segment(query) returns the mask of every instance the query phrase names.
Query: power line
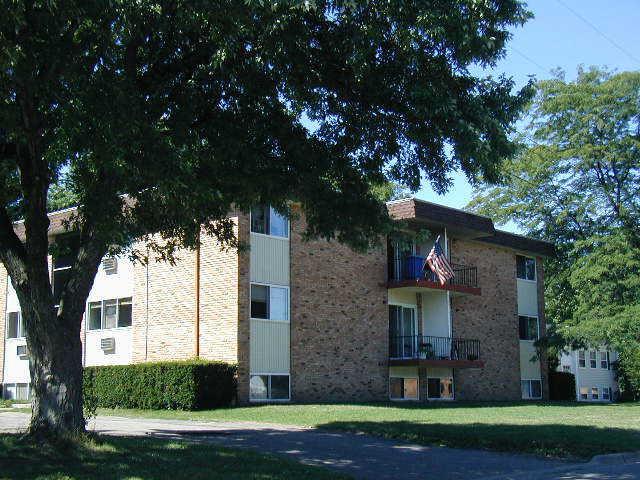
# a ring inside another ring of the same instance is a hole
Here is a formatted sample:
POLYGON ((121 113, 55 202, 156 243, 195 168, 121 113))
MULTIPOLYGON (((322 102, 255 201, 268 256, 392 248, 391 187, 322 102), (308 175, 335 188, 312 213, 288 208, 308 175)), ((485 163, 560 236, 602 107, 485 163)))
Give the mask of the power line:
POLYGON ((512 46, 510 46, 511 51, 512 50, 528 61, 539 69, 542 73, 547 74, 548 74, 548 70, 544 68, 541 64, 537 62, 527 55, 525 54, 521 51, 512 46))
POLYGON ((569 6, 562 0, 556 0, 557 2, 573 14, 584 23, 594 30, 597 33, 606 40, 612 45, 623 53, 635 62, 640 65, 640 60, 633 55, 610 37, 604 33, 595 25, 575 10, 569 6))

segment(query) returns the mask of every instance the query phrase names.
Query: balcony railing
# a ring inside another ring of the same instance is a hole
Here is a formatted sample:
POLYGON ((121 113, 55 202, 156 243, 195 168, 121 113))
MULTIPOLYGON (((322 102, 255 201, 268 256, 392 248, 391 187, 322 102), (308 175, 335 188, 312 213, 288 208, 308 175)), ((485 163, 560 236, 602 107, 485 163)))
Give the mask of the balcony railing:
POLYGON ((469 361, 468 362, 480 361, 480 342, 477 340, 446 337, 426 336, 415 336, 390 336, 390 359, 413 360, 469 361))
MULTIPOLYGON (((440 283, 438 277, 427 267, 423 269, 424 261, 424 257, 413 255, 405 255, 393 257, 390 271, 390 281, 424 280, 436 283, 440 283)), ((451 266, 455 276, 445 283, 449 285, 474 288, 478 288, 477 273, 477 267, 473 266, 468 266, 452 263, 451 266)))

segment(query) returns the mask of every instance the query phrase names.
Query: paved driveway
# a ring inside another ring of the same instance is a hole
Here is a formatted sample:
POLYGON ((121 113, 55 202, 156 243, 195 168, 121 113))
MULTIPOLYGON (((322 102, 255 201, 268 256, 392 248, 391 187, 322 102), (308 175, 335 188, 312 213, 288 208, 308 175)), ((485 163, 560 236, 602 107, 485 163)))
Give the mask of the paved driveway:
MULTIPOLYGON (((449 480, 467 479, 534 480, 548 479, 569 480, 587 479, 592 480, 639 479, 640 462, 617 462, 613 464, 572 464, 530 456, 472 450, 422 446, 364 435, 290 426, 243 422, 195 422, 175 420, 134 419, 119 417, 99 417, 91 422, 90 429, 109 435, 134 436, 151 436, 159 438, 184 439, 229 447, 244 448, 286 456, 306 464, 325 466, 362 479, 426 479, 449 480)), ((0 413, 0 431, 7 432, 21 430, 26 426, 29 416, 22 413, 0 413)))

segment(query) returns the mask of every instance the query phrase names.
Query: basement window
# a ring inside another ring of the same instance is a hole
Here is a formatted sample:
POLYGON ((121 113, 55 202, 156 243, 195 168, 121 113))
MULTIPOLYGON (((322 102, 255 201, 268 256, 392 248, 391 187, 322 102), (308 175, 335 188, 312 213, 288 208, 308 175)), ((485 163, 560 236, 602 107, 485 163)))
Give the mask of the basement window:
POLYGON ((290 379, 289 375, 275 375, 266 374, 262 375, 252 375, 250 379, 250 400, 255 401, 260 401, 279 400, 281 401, 290 399, 290 379))
POLYGON ((454 398, 453 378, 449 377, 443 378, 435 378, 428 378, 427 391, 427 398, 433 400, 453 400, 454 398))
POLYGON ((521 380, 522 399, 542 399, 542 383, 540 379, 535 379, 521 380))
POLYGON ((580 399, 584 400, 588 400, 589 392, 588 388, 586 387, 581 387, 580 390, 580 399))
POLYGON ((390 377, 389 384, 390 400, 418 400, 418 378, 402 377, 390 377))
POLYGON ((132 325, 132 297, 127 298, 103 300, 94 302, 89 302, 87 315, 88 321, 88 330, 95 330, 129 327, 132 325))

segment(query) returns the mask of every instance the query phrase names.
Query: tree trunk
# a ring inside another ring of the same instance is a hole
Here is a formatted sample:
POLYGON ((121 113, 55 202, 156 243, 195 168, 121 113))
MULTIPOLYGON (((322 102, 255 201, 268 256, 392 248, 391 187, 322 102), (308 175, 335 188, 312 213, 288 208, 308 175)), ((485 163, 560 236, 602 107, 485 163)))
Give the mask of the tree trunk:
MULTIPOLYGON (((28 328, 27 340, 29 353, 32 395, 32 415, 29 431, 31 435, 45 437, 73 435, 84 432, 85 426, 82 397, 82 347, 80 337, 81 318, 75 320, 58 317, 53 308, 43 307, 33 316, 46 321, 31 322, 32 329, 28 328)), ((24 322, 30 322, 27 317, 24 322)))

